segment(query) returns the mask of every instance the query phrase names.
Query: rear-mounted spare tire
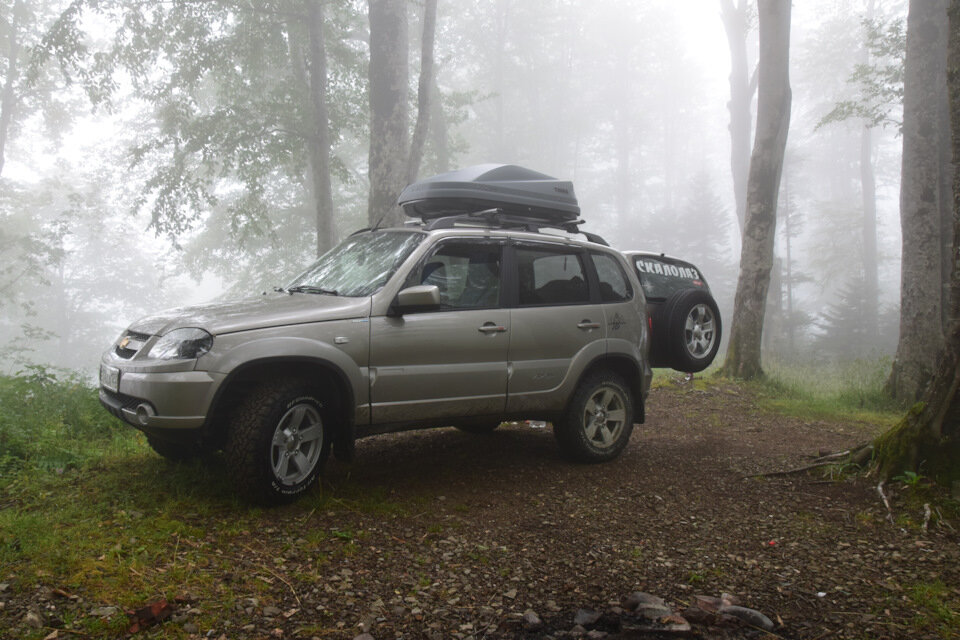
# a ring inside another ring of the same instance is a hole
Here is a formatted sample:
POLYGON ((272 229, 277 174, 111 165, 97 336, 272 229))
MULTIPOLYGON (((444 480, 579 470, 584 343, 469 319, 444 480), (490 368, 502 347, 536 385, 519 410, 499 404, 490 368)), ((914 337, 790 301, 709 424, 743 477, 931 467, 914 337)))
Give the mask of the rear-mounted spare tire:
POLYGON ((671 368, 685 373, 695 373, 706 369, 713 361, 719 348, 722 331, 721 319, 717 305, 713 298, 708 292, 701 289, 685 289, 677 292, 666 301, 661 311, 659 321, 661 340, 665 341, 664 348, 671 368))

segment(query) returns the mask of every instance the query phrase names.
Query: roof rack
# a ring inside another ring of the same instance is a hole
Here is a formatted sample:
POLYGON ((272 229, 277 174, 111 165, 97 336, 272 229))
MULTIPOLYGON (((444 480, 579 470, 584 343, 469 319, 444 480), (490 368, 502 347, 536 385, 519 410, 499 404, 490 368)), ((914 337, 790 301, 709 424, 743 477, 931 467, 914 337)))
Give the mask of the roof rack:
POLYGON ((449 215, 433 218, 423 223, 423 228, 428 231, 438 229, 453 228, 459 224, 504 229, 518 229, 536 233, 545 228, 557 229, 573 234, 582 234, 591 242, 606 246, 610 246, 601 236, 579 229, 580 225, 584 224, 585 220, 557 221, 551 221, 543 218, 518 215, 499 208, 493 208, 470 212, 453 212, 449 215))

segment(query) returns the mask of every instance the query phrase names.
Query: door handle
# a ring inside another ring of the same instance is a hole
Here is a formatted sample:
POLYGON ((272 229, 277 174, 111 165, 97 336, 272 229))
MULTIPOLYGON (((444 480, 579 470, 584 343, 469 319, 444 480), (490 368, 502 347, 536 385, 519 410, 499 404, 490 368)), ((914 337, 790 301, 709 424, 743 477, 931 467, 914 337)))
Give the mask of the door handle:
POLYGON ((588 319, 584 319, 579 323, 577 325, 578 328, 585 330, 599 329, 601 324, 593 322, 588 319))
POLYGON ((498 325, 492 322, 485 322, 482 326, 478 328, 478 331, 487 334, 499 333, 506 332, 507 328, 501 325, 498 325))

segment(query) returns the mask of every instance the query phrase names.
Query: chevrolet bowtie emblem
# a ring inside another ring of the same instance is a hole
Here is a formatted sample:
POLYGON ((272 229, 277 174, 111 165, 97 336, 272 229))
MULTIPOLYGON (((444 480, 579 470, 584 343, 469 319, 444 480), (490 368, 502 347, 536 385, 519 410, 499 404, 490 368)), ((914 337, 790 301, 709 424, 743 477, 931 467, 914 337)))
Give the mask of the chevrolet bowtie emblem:
POLYGON ((130 340, 129 336, 125 336, 118 344, 118 348, 122 349, 126 348, 130 341, 130 340))

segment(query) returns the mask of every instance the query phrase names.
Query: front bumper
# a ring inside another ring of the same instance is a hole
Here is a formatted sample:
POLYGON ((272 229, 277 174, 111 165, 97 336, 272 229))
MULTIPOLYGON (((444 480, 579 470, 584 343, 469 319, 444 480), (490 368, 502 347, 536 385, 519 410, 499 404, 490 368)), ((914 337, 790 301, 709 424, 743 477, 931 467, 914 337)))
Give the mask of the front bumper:
POLYGON ((203 371, 191 371, 152 373, 125 370, 121 368, 119 386, 116 392, 101 386, 99 392, 100 403, 113 415, 140 429, 195 429, 203 426, 216 391, 225 376, 221 374, 203 371))

